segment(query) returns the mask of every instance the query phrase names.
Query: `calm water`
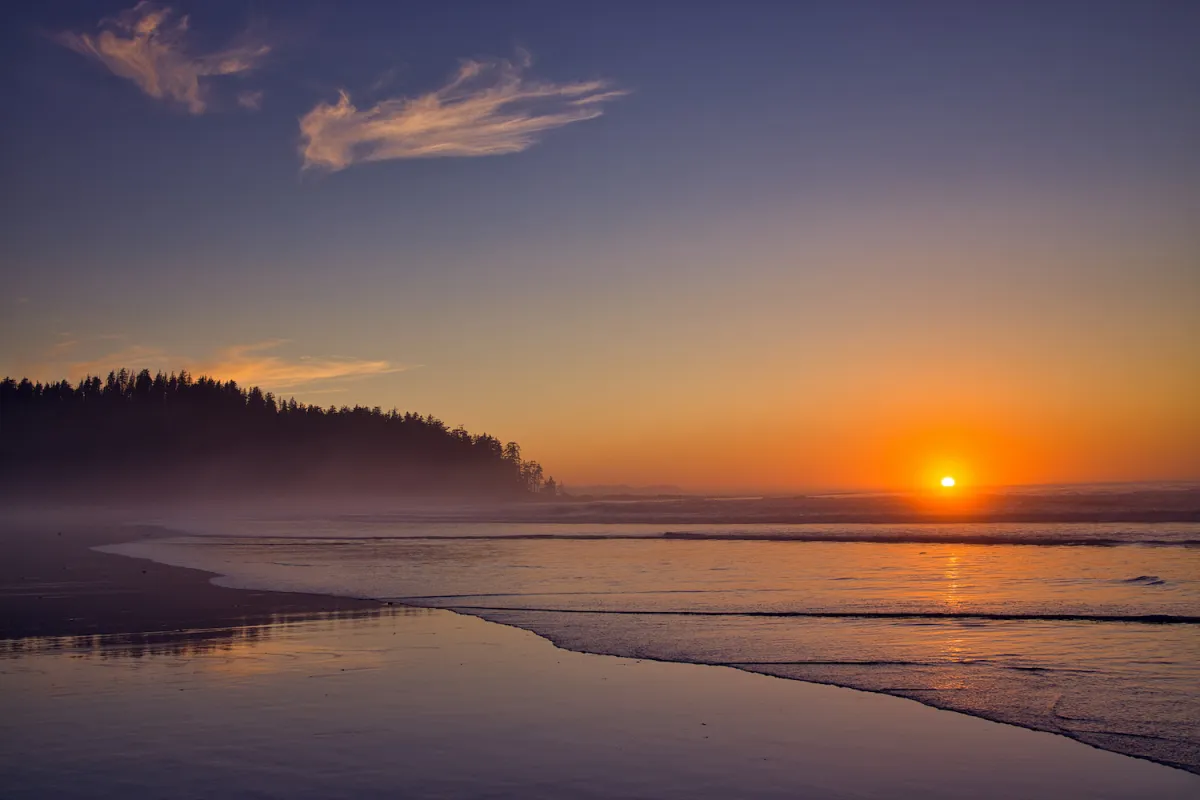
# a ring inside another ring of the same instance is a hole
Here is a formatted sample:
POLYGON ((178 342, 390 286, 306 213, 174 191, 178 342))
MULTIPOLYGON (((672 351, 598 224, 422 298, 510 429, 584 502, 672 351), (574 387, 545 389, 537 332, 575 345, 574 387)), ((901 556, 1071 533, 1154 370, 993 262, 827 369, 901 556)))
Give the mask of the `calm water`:
POLYGON ((110 798, 495 798, 844 798, 983 799, 1088 797, 1124 800, 1195 798, 1200 776, 1104 752, 1057 737, 938 711, 897 699, 705 667, 607 658, 561 651, 531 634, 445 611, 397 608, 383 614, 171 635, 0 642, 0 795, 7 799, 106 800, 110 798))
POLYGON ((111 551, 219 572, 228 585, 376 597, 412 605, 446 608, 534 631, 569 649, 630 657, 721 665, 788 678, 840 685, 911 698, 933 706, 1064 735, 1113 751, 1200 770, 1200 524, 838 526, 450 525, 361 516, 310 520, 242 520, 217 526, 185 525, 191 534, 116 546, 111 551))

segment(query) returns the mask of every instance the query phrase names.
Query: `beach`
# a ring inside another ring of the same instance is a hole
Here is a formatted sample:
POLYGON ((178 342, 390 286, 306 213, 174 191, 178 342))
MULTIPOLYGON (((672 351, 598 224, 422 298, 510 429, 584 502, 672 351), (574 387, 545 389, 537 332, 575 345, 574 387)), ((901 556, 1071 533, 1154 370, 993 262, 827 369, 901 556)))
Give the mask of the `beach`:
POLYGON ((110 1, 5 4, 6 158, 0 313, 0 800, 171 798, 690 799, 1200 799, 1200 245, 1194 218, 1200 206, 1200 3, 394 3, 110 1))
MULTIPOLYGON (((223 796, 268 797, 1061 797, 1194 797, 1200 777, 1053 736, 929 708, 908 700, 700 665, 671 664, 563 651, 531 633, 442 610, 393 607, 316 595, 256 592, 210 586, 210 574, 90 551, 85 546, 115 531, 84 535, 64 532, 36 563, 63 567, 104 581, 72 579, 57 589, 55 611, 35 619, 44 637, 5 639, 2 650, 4 762, 8 797, 223 796)), ((2 618, 7 632, 33 601, 13 590, 14 569, 8 566, 2 618)), ((6 535, 4 548, 31 563, 27 540, 6 535)))
POLYGON ((378 608, 381 603, 324 595, 254 591, 235 591, 217 586, 202 571, 174 569, 154 562, 118 558, 93 550, 94 546, 152 535, 149 530, 117 525, 52 525, 24 522, 0 527, 0 638, 65 637, 203 629, 266 622, 318 612, 348 612, 378 608))
POLYGON ((265 512, 160 517, 153 537, 100 550, 210 572, 222 586, 368 598, 412 606, 448 609, 525 629, 576 652, 730 667, 780 677, 893 695, 999 722, 1064 735, 1095 746, 1200 773, 1200 644, 1193 632, 1200 619, 1200 527, 1194 523, 1009 523, 828 525, 556 523, 418 522, 396 513, 306 514, 265 512))

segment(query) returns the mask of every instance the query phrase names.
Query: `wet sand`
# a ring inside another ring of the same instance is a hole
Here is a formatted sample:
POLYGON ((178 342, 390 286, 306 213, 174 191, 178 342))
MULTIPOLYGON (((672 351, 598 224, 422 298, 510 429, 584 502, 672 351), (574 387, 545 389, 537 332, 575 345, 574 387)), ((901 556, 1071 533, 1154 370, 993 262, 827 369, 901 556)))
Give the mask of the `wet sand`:
POLYGON ((394 607, 365 616, 316 619, 184 636, 149 647, 129 635, 75 639, 68 644, 0 654, 0 764, 5 798, 250 797, 263 798, 652 798, 688 800, 739 798, 985 798, 993 800, 1083 798, 1189 800, 1200 792, 1200 776, 1086 747, 1070 740, 924 707, 912 701, 704 666, 662 663, 562 651, 533 634, 444 611, 394 607))
POLYGON ((212 574, 91 551, 87 546, 130 539, 129 529, 40 533, 27 529, 4 537, 0 611, 5 636, 28 636, 0 642, 0 739, 11 744, 0 757, 8 797, 116 798, 126 796, 548 798, 564 797, 1065 798, 1192 798, 1200 791, 1200 777, 1096 749, 1069 740, 932 709, 907 700, 696 665, 657 663, 563 651, 531 633, 444 611, 410 609, 323 596, 224 589, 208 583, 212 574))
POLYGON ((379 610, 379 602, 321 595, 238 590, 212 585, 212 574, 99 552, 89 548, 156 535, 152 530, 113 526, 84 529, 7 523, 0 527, 0 639, 173 631, 249 625, 322 613, 379 610))

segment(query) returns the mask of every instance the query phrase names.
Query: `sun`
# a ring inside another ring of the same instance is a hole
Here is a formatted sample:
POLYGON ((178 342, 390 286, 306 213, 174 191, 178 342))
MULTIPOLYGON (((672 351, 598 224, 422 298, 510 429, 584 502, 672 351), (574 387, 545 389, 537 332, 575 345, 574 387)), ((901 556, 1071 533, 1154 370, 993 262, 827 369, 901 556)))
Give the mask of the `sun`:
POLYGON ((947 488, 952 488, 956 485, 956 481, 954 477, 950 476, 946 476, 941 479, 940 483, 942 487, 947 488))

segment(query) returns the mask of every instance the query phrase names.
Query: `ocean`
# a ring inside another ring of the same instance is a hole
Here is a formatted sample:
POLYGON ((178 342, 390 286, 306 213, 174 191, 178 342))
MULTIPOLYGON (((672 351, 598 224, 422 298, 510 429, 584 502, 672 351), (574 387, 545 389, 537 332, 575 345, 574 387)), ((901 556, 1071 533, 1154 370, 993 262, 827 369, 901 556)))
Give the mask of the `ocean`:
POLYGON ((642 659, 712 665, 908 698, 930 706, 1069 737, 1096 747, 1200 772, 1200 523, 993 523, 870 525, 499 523, 416 521, 398 514, 278 515, 219 520, 158 520, 160 536, 102 550, 218 573, 221 585, 378 598, 399 605, 446 609, 534 632, 569 650, 642 659))

